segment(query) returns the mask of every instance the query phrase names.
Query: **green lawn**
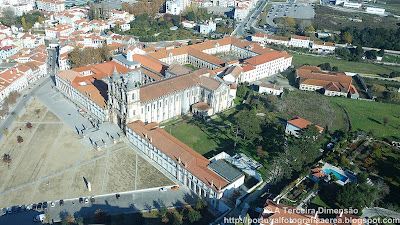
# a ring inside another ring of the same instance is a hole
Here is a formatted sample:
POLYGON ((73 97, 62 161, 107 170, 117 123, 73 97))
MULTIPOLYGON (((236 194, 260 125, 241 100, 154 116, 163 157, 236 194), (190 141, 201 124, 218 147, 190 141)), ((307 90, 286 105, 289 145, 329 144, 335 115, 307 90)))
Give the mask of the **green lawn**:
POLYGON ((237 112, 233 109, 223 112, 218 118, 212 120, 212 124, 206 122, 202 120, 194 120, 198 118, 189 119, 185 119, 179 122, 172 125, 166 125, 165 130, 170 133, 175 137, 207 158, 210 158, 215 155, 223 151, 228 152, 233 151, 233 145, 234 139, 230 130, 230 126, 229 126, 232 113, 237 112))
POLYGON ((360 100, 356 100, 343 98, 330 98, 331 102, 336 103, 344 107, 349 114, 352 125, 352 131, 363 131, 367 132, 374 131, 374 135, 381 138, 388 138, 390 137, 400 141, 400 105, 375 102, 369 102, 360 100), (386 116, 389 120, 388 124, 385 127, 383 121, 386 116))
POLYGON ((318 194, 311 202, 312 203, 318 206, 327 208, 331 208, 330 206, 323 201, 322 200, 318 194))
POLYGON ((323 57, 319 57, 306 55, 301 55, 293 54, 293 65, 297 66, 298 65, 308 64, 316 66, 323 63, 330 63, 332 67, 336 65, 339 69, 339 71, 348 72, 362 73, 369 74, 389 74, 394 71, 400 71, 400 67, 387 66, 368 63, 358 62, 350 62, 342 60, 335 59, 323 57))

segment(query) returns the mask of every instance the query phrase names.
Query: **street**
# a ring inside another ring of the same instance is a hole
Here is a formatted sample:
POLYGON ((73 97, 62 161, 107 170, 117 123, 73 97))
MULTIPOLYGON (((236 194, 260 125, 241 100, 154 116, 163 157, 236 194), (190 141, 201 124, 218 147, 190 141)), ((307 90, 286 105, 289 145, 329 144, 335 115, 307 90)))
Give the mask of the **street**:
POLYGON ((254 25, 254 24, 256 21, 258 16, 263 10, 268 3, 268 1, 266 0, 264 2, 260 3, 250 11, 248 15, 246 17, 240 24, 232 33, 231 36, 235 36, 235 34, 238 38, 242 37, 246 37, 246 36, 243 31, 243 29, 249 28, 254 25))
MULTIPOLYGON (((98 196, 94 196, 96 202, 92 203, 79 203, 79 199, 64 200, 64 206, 60 206, 59 201, 55 202, 55 207, 51 207, 49 201, 47 212, 51 220, 52 221, 57 222, 69 215, 76 217, 74 218, 89 216, 93 216, 95 211, 99 209, 106 211, 108 215, 115 215, 123 213, 132 213, 145 210, 158 209, 162 207, 180 207, 186 204, 194 205, 197 201, 197 196, 189 189, 185 186, 180 186, 180 190, 171 190, 170 185, 165 192, 160 191, 159 188, 155 188, 143 190, 120 193, 121 198, 117 199, 115 194, 116 193, 98 196)), ((33 224, 38 224, 33 222, 33 217, 45 212, 33 210, 31 211, 20 212, 16 214, 7 214, 0 217, 0 224, 26 225, 33 224)))

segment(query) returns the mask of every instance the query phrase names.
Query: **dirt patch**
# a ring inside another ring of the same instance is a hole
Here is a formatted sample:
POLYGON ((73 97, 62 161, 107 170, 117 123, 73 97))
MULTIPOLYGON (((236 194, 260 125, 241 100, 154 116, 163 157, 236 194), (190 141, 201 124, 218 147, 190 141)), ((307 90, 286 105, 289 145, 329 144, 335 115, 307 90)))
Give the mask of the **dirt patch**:
POLYGON ((40 183, 35 192, 31 203, 34 203, 44 201, 49 201, 61 199, 65 198, 67 194, 70 183, 74 170, 72 168, 71 170, 44 180, 40 183))
POLYGON ((67 197, 70 198, 88 196, 97 194, 101 194, 106 162, 106 157, 92 162, 79 167, 76 172, 73 182, 71 186, 70 191, 67 197), (90 193, 84 180, 91 183, 91 191, 90 193))
POLYGON ((83 147, 78 140, 79 136, 74 133, 69 127, 63 126, 61 131, 61 135, 54 147, 53 151, 51 154, 46 167, 46 171, 44 171, 43 176, 49 175, 61 170, 72 167, 77 163, 81 150, 83 147))
POLYGON ((40 122, 42 117, 44 116, 47 111, 47 107, 40 102, 39 100, 35 99, 33 99, 30 104, 26 107, 25 112, 20 116, 18 121, 21 122, 40 122))
POLYGON ((138 172, 137 185, 137 189, 143 189, 147 188, 164 186, 171 185, 174 183, 170 180, 154 167, 144 159, 139 157, 138 164, 138 172))
POLYGON ((38 127, 34 135, 27 146, 25 151, 23 155, 11 177, 7 182, 6 189, 8 189, 37 179, 42 176, 40 173, 43 169, 45 164, 53 145, 56 138, 61 129, 62 125, 54 124, 42 124, 37 126, 38 127))
POLYGON ((120 192, 125 191, 134 190, 135 186, 136 162, 136 153, 132 149, 128 148, 123 150, 115 152, 110 155, 107 173, 106 180, 106 184, 104 191, 105 193, 120 192))

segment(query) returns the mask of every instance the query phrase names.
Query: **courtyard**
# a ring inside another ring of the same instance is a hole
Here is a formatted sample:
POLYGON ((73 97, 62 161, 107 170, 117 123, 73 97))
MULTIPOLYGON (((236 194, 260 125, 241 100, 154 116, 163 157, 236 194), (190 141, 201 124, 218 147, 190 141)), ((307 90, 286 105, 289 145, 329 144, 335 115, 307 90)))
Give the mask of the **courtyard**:
POLYGON ((13 127, 9 127, 6 137, 0 144, 0 155, 9 154, 12 163, 0 162, 0 207, 6 207, 17 205, 72 198, 111 193, 144 189, 169 185, 174 183, 140 156, 130 147, 121 140, 99 150, 92 148, 72 127, 65 123, 39 100, 34 98, 27 106, 25 111, 18 117, 13 127), (91 192, 87 189, 90 182, 91 192), (18 136, 22 137, 18 142, 18 136))

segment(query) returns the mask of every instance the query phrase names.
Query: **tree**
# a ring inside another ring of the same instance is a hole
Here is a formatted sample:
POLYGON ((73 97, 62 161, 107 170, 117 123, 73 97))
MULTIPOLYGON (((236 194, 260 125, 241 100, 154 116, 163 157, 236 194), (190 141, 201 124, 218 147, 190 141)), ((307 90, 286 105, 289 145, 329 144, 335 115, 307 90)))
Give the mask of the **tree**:
POLYGON ((309 26, 307 26, 304 31, 307 36, 310 36, 314 34, 315 32, 315 30, 313 26, 311 25, 309 26))
POLYGON ((359 211, 366 206, 370 206, 371 203, 373 199, 376 195, 377 191, 374 187, 372 187, 367 184, 362 184, 358 185, 352 182, 347 184, 346 184, 338 191, 337 198, 338 203, 342 206, 346 208, 352 207, 355 208, 359 209, 359 211))
POLYGON ((245 141, 247 140, 251 142, 253 141, 260 136, 261 131, 260 120, 258 116, 256 116, 256 114, 254 110, 249 111, 248 109, 244 109, 239 112, 235 115, 235 119, 236 123, 239 128, 239 129, 243 134, 242 138, 244 142, 245 141))
POLYGON ((204 199, 200 198, 199 198, 196 204, 195 209, 197 210, 201 210, 207 207, 208 204, 207 203, 204 199))
POLYGON ((353 38, 352 34, 348 32, 344 32, 343 37, 342 35, 342 40, 346 42, 347 44, 351 44, 353 40, 353 38))
POLYGON ((385 127, 389 122, 389 118, 388 117, 384 117, 383 119, 383 123, 385 127))
POLYGON ((23 138, 21 136, 17 136, 17 141, 18 143, 22 143, 23 142, 23 138))
POLYGON ((196 211, 192 209, 192 210, 189 211, 188 216, 189 221, 192 223, 199 221, 202 217, 200 212, 196 211))
POLYGON ((385 52, 383 48, 379 50, 377 54, 379 55, 377 56, 383 57, 385 52))
POLYGON ((384 86, 377 84, 373 84, 371 88, 374 92, 384 92, 386 89, 384 86))
POLYGON ((332 71, 336 71, 335 72, 339 71, 338 67, 337 66, 333 66, 332 69, 332 71))
POLYGON ((106 222, 107 212, 103 210, 99 209, 98 208, 95 212, 94 219, 96 223, 104 223, 106 222))
POLYGON ((31 123, 29 121, 26 125, 27 128, 30 129, 33 127, 31 123))
POLYGON ((332 68, 331 67, 330 63, 322 63, 324 64, 319 64, 318 67, 319 67, 323 70, 326 70, 331 71, 332 68))
POLYGON ((377 56, 377 51, 375 50, 370 50, 365 52, 365 56, 367 59, 376 60, 377 56))
POLYGON ((366 183, 367 182, 368 174, 367 172, 364 171, 360 172, 357 176, 357 182, 360 184, 366 183))
POLYGON ((24 17, 22 17, 21 20, 23 28, 25 31, 28 31, 28 28, 24 17))
POLYGON ((16 25, 17 20, 16 17, 14 10, 10 7, 6 7, 3 12, 3 17, 2 15, 1 21, 4 25, 9 26, 16 25))
POLYGON ((10 165, 12 162, 11 156, 8 154, 4 154, 3 157, 3 162, 7 164, 8 168, 10 168, 10 165))
POLYGON ((338 180, 337 175, 336 177, 332 171, 329 175, 330 175, 330 181, 335 182, 338 180))

